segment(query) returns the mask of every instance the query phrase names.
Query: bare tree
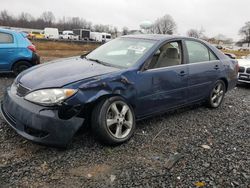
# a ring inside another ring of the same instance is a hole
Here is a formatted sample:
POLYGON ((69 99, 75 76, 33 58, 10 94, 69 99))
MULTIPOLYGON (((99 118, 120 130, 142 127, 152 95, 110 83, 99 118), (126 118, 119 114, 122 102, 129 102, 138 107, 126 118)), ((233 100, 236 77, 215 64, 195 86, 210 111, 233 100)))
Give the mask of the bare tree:
POLYGON ((3 25, 8 26, 12 24, 14 20, 14 18, 6 11, 8 10, 4 10, 0 12, 0 24, 3 25))
POLYGON ((171 15, 166 14, 168 15, 162 16, 164 17, 159 18, 155 21, 151 30, 152 33, 163 34, 169 34, 171 35, 176 31, 177 27, 177 26, 174 20, 171 15))
POLYGON ((38 18, 34 18, 28 13, 23 12, 15 18, 15 17, 10 14, 5 10, 4 10, 0 12, 0 25, 8 26, 13 27, 25 27, 35 29, 43 29, 46 27, 55 27, 59 29, 60 30, 70 30, 80 28, 89 29, 93 31, 110 33, 114 35, 115 36, 117 36, 118 31, 116 27, 109 25, 100 24, 94 25, 90 22, 82 18, 78 17, 70 17, 66 18, 66 17, 61 18, 57 23, 53 13, 49 11, 43 12, 41 16, 38 18))
POLYGON ((109 25, 97 24, 93 26, 91 30, 97 32, 102 32, 111 33, 112 31, 112 26, 109 25))
POLYGON ((20 27, 32 27, 31 22, 35 20, 34 19, 29 13, 22 12, 18 17, 17 19, 17 23, 16 25, 20 27))
POLYGON ((116 27, 114 27, 111 32, 112 36, 116 38, 117 36, 118 38, 118 28, 116 27))
POLYGON ((244 37, 243 42, 249 43, 248 44, 248 48, 250 45, 250 21, 248 22, 246 22, 244 26, 239 30, 239 34, 243 36, 244 37))
POLYGON ((47 26, 51 26, 55 20, 55 18, 54 14, 50 11, 46 11, 42 13, 41 18, 46 24, 47 26))
POLYGON ((198 30, 194 29, 191 29, 187 31, 187 36, 190 37, 196 38, 200 38, 200 34, 198 30))
POLYGON ((128 35, 129 30, 128 27, 123 27, 122 30, 122 35, 128 35))

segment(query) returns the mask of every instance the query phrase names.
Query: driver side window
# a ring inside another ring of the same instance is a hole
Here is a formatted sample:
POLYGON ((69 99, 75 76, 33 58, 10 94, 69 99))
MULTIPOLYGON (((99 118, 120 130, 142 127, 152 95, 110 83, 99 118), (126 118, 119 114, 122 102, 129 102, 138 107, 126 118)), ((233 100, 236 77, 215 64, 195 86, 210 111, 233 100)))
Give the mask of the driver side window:
POLYGON ((173 66, 182 64, 181 45, 181 43, 179 42, 172 42, 165 44, 161 47, 158 50, 154 55, 151 60, 150 65, 149 63, 148 69, 153 69, 165 67, 173 66))

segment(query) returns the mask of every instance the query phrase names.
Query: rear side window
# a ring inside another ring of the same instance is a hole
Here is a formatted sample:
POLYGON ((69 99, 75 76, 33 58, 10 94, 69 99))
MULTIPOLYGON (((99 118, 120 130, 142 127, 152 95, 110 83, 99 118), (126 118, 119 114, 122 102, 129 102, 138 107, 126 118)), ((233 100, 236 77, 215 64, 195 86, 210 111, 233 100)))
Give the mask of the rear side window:
POLYGON ((0 43, 2 44, 9 43, 13 43, 13 36, 11 34, 3 33, 0 32, 0 43))
POLYGON ((189 59, 189 63, 194 63, 210 61, 217 60, 217 57, 204 45, 199 42, 193 41, 186 41, 186 44, 188 52, 189 59))
POLYGON ((210 60, 210 61, 214 61, 219 59, 210 51, 209 50, 210 60))

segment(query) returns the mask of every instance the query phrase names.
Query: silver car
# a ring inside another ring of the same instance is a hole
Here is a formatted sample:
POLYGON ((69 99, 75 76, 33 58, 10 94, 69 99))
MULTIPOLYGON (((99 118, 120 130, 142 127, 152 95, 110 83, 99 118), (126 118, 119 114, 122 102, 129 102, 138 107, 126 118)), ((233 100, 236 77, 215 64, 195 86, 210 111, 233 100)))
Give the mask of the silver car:
POLYGON ((243 83, 250 83, 250 55, 247 56, 242 59, 238 59, 239 65, 240 66, 239 69, 238 78, 238 82, 243 83))

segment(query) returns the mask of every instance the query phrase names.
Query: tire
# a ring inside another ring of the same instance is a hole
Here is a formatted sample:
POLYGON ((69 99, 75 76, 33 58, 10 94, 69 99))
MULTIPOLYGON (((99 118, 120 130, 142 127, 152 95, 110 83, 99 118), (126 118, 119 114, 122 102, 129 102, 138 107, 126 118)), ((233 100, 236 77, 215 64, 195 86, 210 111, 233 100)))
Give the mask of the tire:
POLYGON ((134 112, 132 107, 128 104, 126 102, 122 97, 115 97, 107 98, 98 103, 93 110, 91 122, 91 127, 92 131, 98 140, 105 144, 112 145, 118 145, 123 143, 129 140, 133 134, 136 126, 134 112))
POLYGON ((214 86, 211 91, 208 98, 207 103, 208 107, 213 108, 218 108, 222 103, 225 95, 226 89, 226 87, 224 81, 220 80, 218 80, 214 85, 214 86))
POLYGON ((16 76, 22 72, 23 71, 31 67, 32 66, 29 62, 23 61, 22 61, 15 63, 15 65, 13 67, 13 71, 15 75, 16 76))

